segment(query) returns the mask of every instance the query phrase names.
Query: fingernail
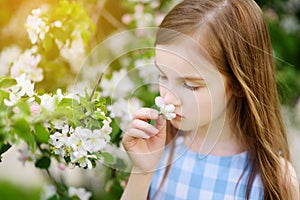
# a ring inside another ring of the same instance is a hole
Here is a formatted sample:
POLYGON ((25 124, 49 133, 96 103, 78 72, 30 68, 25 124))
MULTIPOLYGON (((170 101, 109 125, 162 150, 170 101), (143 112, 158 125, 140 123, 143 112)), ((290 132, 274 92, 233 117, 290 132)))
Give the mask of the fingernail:
POLYGON ((149 139, 151 137, 148 135, 144 135, 143 138, 145 139, 149 139))

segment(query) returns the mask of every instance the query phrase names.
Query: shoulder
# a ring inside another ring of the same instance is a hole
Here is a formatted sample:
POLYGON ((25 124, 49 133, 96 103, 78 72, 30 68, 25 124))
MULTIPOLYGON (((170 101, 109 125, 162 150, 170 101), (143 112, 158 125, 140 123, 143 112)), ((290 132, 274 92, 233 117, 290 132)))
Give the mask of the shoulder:
POLYGON ((293 198, 294 199, 300 199, 299 192, 299 184, 297 175, 295 170, 291 163, 283 158, 280 158, 281 169, 282 173, 282 180, 283 184, 291 185, 290 186, 293 198))

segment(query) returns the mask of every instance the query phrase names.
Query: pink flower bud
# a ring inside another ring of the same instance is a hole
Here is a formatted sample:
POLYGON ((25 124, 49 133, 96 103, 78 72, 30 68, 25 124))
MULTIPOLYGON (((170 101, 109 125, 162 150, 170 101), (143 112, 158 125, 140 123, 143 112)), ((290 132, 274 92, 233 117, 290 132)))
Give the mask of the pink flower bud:
POLYGON ((13 110, 13 112, 17 114, 18 113, 20 113, 20 109, 18 107, 14 107, 13 110))
POLYGON ((38 115, 39 114, 41 110, 40 105, 36 104, 34 104, 30 106, 30 110, 33 115, 38 115))
POLYGON ((123 23, 127 25, 132 21, 132 16, 128 14, 124 14, 126 15, 123 15, 122 20, 123 23))
POLYGON ((58 168, 60 169, 58 170, 64 171, 66 168, 67 167, 63 164, 59 164, 58 168))

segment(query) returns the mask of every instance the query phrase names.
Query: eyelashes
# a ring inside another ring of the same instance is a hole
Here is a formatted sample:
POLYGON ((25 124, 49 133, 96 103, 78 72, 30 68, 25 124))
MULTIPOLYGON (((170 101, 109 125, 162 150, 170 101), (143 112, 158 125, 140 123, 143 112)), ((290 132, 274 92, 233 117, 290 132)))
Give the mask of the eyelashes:
POLYGON ((201 86, 193 86, 186 84, 188 83, 183 83, 184 87, 185 87, 190 90, 195 91, 201 88, 199 87, 201 86))
MULTIPOLYGON (((187 82, 183 81, 182 83, 183 87, 184 87, 192 91, 195 91, 201 88, 206 87, 202 85, 201 86, 197 85, 198 86, 189 84, 187 82)), ((169 79, 164 75, 159 74, 158 77, 159 80, 162 81, 166 81, 169 79)))

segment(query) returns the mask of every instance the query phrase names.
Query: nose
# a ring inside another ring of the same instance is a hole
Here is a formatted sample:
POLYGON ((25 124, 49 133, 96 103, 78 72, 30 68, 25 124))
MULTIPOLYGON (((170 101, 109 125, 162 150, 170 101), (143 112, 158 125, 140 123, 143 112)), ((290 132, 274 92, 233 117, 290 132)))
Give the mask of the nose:
POLYGON ((160 90, 160 94, 166 104, 173 104, 174 106, 178 106, 182 103, 181 102, 179 98, 174 92, 169 89, 165 88, 161 88, 160 90))

